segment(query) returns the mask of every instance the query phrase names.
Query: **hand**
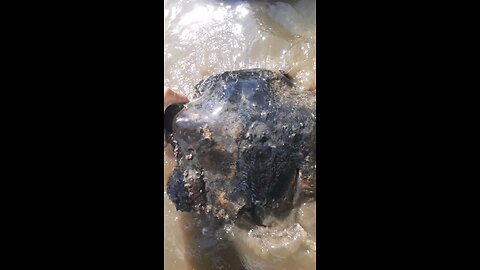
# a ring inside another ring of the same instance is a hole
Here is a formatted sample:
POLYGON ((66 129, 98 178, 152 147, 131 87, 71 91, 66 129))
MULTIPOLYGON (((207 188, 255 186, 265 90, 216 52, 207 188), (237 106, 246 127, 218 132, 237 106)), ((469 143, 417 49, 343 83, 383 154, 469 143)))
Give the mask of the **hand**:
POLYGON ((169 105, 180 104, 188 103, 189 102, 188 98, 184 95, 180 93, 178 93, 167 87, 164 87, 164 112, 169 105))
MULTIPOLYGON (((174 92, 173 90, 167 87, 164 87, 164 113, 166 109, 166 108, 170 106, 170 105, 187 103, 189 102, 188 98, 184 95, 179 93, 174 92)), ((164 148, 167 146, 165 138, 164 139, 164 148)))

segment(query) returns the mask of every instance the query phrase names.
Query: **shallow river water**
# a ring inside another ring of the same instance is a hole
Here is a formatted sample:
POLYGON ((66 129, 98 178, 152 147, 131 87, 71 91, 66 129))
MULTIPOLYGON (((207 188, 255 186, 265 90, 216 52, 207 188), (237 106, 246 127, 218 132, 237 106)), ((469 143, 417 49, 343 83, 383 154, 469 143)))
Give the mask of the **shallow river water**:
MULTIPOLYGON (((298 86, 306 91, 316 91, 316 23, 316 5, 315 0, 277 1, 164 0, 164 84, 192 98, 194 85, 204 78, 220 72, 247 68, 262 68, 287 71, 298 86)), ((278 222, 273 231, 258 229, 246 230, 233 226, 218 228, 195 214, 178 212, 164 191, 164 247, 165 269, 185 270, 230 269, 315 269, 316 259, 316 203, 308 203, 292 212, 289 218, 278 222)), ((164 180, 165 184, 173 168, 173 155, 170 145, 164 152, 164 180)))

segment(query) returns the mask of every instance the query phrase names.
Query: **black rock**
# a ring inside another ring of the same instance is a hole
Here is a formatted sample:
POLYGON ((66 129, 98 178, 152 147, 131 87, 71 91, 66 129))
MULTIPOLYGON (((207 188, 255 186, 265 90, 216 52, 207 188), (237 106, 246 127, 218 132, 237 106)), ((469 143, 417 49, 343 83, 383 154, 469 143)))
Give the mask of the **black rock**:
POLYGON ((213 214, 217 218, 223 220, 234 220, 242 213, 246 213, 250 216, 255 215, 255 220, 260 220, 267 215, 281 215, 288 212, 294 205, 306 200, 314 200, 316 183, 316 136, 315 132, 316 120, 316 92, 298 90, 289 78, 281 72, 257 69, 227 72, 210 77, 195 86, 195 100, 188 104, 171 118, 171 141, 177 161, 176 166, 168 182, 167 194, 179 210, 213 214))

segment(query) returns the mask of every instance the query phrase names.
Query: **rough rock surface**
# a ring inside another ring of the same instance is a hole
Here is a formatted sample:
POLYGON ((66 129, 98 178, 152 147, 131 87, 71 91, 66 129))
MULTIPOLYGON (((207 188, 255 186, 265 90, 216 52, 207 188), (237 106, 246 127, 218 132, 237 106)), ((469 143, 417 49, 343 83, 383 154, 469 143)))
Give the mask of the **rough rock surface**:
POLYGON ((298 90, 283 72, 257 69, 226 72, 212 76, 201 82, 195 88, 195 99, 184 107, 178 106, 172 109, 176 114, 170 112, 171 124, 166 130, 176 158, 176 166, 168 181, 167 193, 178 210, 208 213, 221 220, 233 220, 244 214, 257 224, 264 222, 264 218, 271 215, 280 216, 302 201, 315 199, 316 173, 315 158, 316 138, 315 130, 316 122, 316 92, 298 90))

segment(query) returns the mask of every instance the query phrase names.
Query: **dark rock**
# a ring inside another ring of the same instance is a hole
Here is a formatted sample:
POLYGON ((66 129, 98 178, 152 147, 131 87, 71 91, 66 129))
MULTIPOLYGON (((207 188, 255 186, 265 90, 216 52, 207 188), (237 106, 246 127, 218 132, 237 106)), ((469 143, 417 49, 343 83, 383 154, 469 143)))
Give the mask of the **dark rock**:
POLYGON ((290 80, 281 72, 257 69, 227 72, 210 77, 195 86, 195 100, 188 104, 178 113, 172 117, 171 141, 177 161, 176 166, 168 182, 167 193, 178 210, 211 213, 220 220, 234 220, 242 213, 249 213, 256 220, 260 220, 267 215, 281 215, 302 201, 315 199, 316 173, 315 159, 316 93, 298 90, 290 80))

